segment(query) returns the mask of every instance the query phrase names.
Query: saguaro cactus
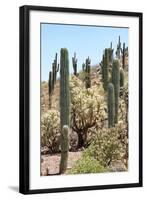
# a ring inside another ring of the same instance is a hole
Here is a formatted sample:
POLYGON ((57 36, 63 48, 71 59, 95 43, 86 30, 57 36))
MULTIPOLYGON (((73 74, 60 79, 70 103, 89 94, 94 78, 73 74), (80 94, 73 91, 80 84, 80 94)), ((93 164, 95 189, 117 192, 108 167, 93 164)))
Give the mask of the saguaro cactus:
POLYGON ((121 55, 121 53, 120 55, 121 51, 121 47, 120 36, 119 37, 119 38, 117 46, 116 56, 119 60, 121 55))
POLYGON ((55 84, 56 83, 57 73, 59 70, 59 64, 57 64, 57 54, 56 52, 54 62, 52 64, 53 80, 53 89, 55 84))
POLYGON ((123 87, 124 85, 124 81, 125 77, 123 69, 121 67, 120 72, 120 87, 123 87))
POLYGON ((85 68, 85 72, 86 76, 85 77, 85 86, 86 88, 90 88, 91 86, 91 79, 90 74, 91 68, 90 63, 91 65, 91 59, 88 57, 86 60, 85 68))
POLYGON ((112 49, 112 41, 110 44, 110 48, 108 49, 109 53, 108 52, 109 56, 108 54, 109 58, 109 64, 112 65, 113 59, 113 55, 114 49, 112 49))
POLYGON ((108 82, 109 76, 109 68, 108 70, 109 66, 108 67, 109 63, 109 52, 107 48, 106 48, 104 52, 103 60, 102 67, 102 72, 103 86, 106 91, 107 89, 108 82))
POLYGON ((83 63, 82 66, 82 71, 85 71, 85 63, 83 63))
POLYGON ((125 68, 125 60, 127 53, 127 49, 125 47, 125 43, 123 43, 123 48, 121 48, 122 60, 122 66, 124 70, 125 68))
POLYGON ((108 86, 108 91, 107 89, 108 93, 108 126, 109 128, 114 126, 115 114, 115 98, 114 85, 111 83, 109 83, 108 86))
POLYGON ((69 86, 69 63, 68 50, 66 48, 62 48, 60 54, 61 54, 60 57, 60 110, 61 126, 61 131, 64 125, 68 125, 69 127, 69 119, 70 103, 69 86))
POLYGON ((72 57, 72 61, 74 73, 75 76, 77 76, 77 62, 76 53, 74 53, 74 57, 72 57))
POLYGON ((66 125, 64 125, 62 129, 61 140, 61 157, 60 164, 60 168, 59 172, 60 174, 65 173, 65 172, 67 168, 68 153, 69 149, 69 135, 68 137, 69 133, 69 127, 66 125))
POLYGON ((119 65, 119 61, 120 60, 116 59, 113 61, 112 72, 112 82, 114 86, 115 96, 115 123, 118 123, 118 116, 119 100, 120 84, 120 71, 119 67, 120 63, 119 65))
POLYGON ((52 93, 53 89, 52 80, 52 73, 50 70, 49 74, 48 87, 49 101, 49 108, 51 108, 52 102, 52 93))

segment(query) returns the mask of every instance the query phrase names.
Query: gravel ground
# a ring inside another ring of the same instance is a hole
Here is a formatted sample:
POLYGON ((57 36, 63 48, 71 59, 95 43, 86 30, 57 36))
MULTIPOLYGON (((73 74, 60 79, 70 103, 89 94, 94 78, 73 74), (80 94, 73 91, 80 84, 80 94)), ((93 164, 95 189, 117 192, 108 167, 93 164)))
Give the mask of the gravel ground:
MULTIPOLYGON (((41 175, 43 176, 50 175, 54 175, 59 173, 60 156, 60 154, 54 154, 52 155, 41 155, 41 175)), ((80 152, 69 152, 68 159, 67 169, 71 169, 75 163, 75 162, 81 158, 82 152, 83 151, 78 151, 80 152)))

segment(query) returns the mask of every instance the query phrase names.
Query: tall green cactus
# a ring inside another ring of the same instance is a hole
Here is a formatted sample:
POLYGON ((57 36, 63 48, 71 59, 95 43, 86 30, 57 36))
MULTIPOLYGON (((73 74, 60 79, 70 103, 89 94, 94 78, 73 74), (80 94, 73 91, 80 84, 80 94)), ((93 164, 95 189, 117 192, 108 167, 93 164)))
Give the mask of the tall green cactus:
POLYGON ((109 79, 109 50, 106 48, 104 52, 103 60, 102 67, 102 74, 103 84, 104 90, 107 90, 107 87, 109 79))
POLYGON ((120 84, 120 70, 119 65, 120 67, 119 61, 120 60, 116 59, 113 61, 112 72, 112 82, 114 86, 115 96, 115 123, 118 123, 118 114, 119 104, 119 100, 120 84))
POLYGON ((69 127, 69 118, 70 106, 70 102, 69 85, 69 61, 68 50, 66 48, 62 48, 60 52, 60 114, 61 126, 61 130, 64 125, 68 125, 69 127))
POLYGON ((124 86, 124 82, 125 76, 124 71, 121 67, 120 72, 120 87, 123 87, 124 86))
POLYGON ((74 73, 75 76, 77 76, 77 62, 76 53, 74 53, 74 57, 72 57, 72 61, 74 73))
POLYGON ((121 54, 120 55, 121 51, 121 47, 120 36, 119 37, 117 47, 116 53, 116 57, 120 60, 121 54))
POLYGON ((82 71, 85 71, 85 63, 83 63, 82 66, 82 71))
POLYGON ((107 88, 108 94, 108 100, 107 98, 108 102, 108 126, 109 128, 114 126, 115 114, 115 98, 114 85, 111 83, 108 84, 108 90, 107 88))
POLYGON ((122 66, 124 70, 125 68, 125 60, 127 53, 127 49, 125 47, 125 43, 123 43, 123 48, 121 48, 122 60, 122 66))
POLYGON ((64 125, 62 129, 61 140, 61 154, 60 167, 59 172, 60 174, 65 173, 65 172, 67 168, 68 153, 69 149, 69 127, 66 125, 64 125))
POLYGON ((56 82, 57 74, 57 73, 59 70, 59 64, 57 64, 57 54, 56 52, 54 62, 52 64, 53 80, 52 79, 53 85, 53 90, 56 82))
POLYGON ((90 66, 91 62, 91 58, 90 60, 89 56, 86 60, 85 69, 85 75, 86 73, 85 78, 85 85, 86 89, 91 87, 91 76, 90 78, 91 65, 90 66))
POLYGON ((52 101, 52 94, 53 90, 52 79, 52 73, 50 70, 49 75, 48 86, 49 100, 49 109, 51 109, 52 101))

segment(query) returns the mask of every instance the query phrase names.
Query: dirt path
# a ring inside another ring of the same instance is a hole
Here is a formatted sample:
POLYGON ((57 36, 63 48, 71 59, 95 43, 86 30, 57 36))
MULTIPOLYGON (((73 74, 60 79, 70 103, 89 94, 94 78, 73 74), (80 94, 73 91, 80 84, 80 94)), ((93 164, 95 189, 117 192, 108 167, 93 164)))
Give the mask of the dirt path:
MULTIPOLYGON (((49 175, 53 174, 52 175, 59 173, 60 156, 60 154, 55 154, 53 155, 42 155, 41 158, 42 162, 41 163, 41 174, 44 175, 44 176, 49 174, 49 175)), ((78 151, 80 152, 69 152, 68 160, 67 169, 67 170, 71 169, 77 160, 81 158, 82 152, 83 151, 78 151)))

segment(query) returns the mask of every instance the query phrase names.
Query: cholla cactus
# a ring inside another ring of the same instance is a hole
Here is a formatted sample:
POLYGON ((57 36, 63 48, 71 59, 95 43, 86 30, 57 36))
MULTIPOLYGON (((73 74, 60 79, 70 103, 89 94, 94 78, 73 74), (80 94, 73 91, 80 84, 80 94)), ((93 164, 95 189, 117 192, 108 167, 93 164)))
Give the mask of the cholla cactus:
POLYGON ((60 139, 60 115, 58 111, 52 110, 50 110, 46 113, 42 114, 41 119, 41 144, 42 146, 46 146, 51 149, 52 152, 57 152, 59 151, 60 139))
POLYGON ((92 88, 90 88, 86 89, 83 84, 79 79, 74 76, 71 80, 70 82, 71 102, 71 126, 74 131, 78 134, 78 148, 80 148, 87 145, 88 135, 88 131, 92 128, 98 125, 98 127, 102 127, 103 125, 103 121, 104 121, 106 117, 105 110, 106 106, 103 97, 99 94, 103 94, 104 92, 102 85, 98 86, 92 86, 92 88))

